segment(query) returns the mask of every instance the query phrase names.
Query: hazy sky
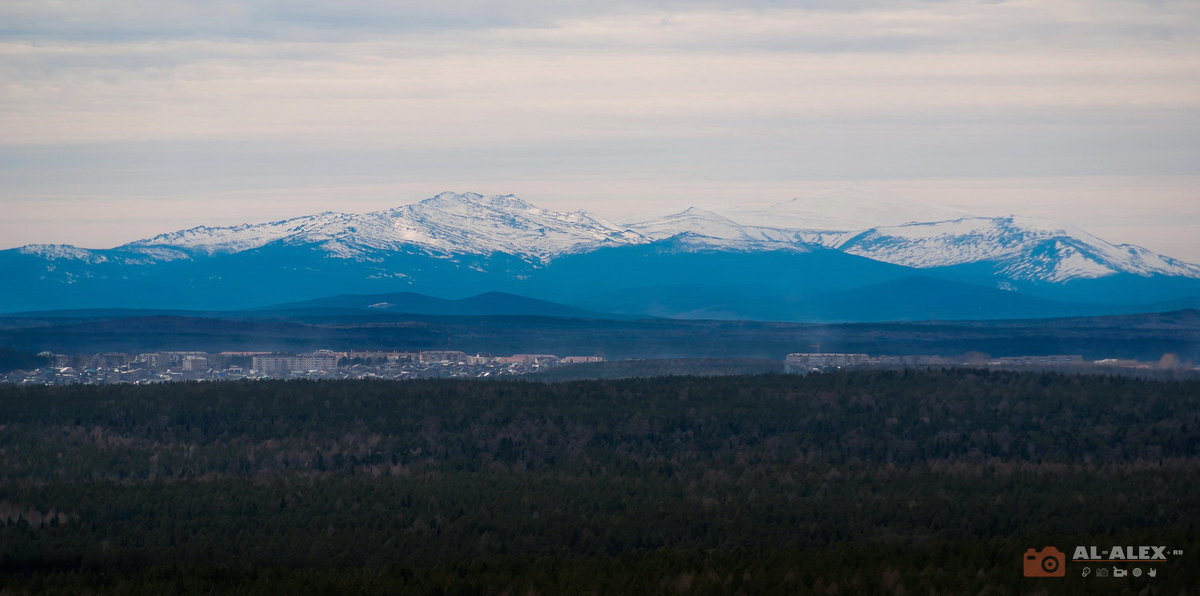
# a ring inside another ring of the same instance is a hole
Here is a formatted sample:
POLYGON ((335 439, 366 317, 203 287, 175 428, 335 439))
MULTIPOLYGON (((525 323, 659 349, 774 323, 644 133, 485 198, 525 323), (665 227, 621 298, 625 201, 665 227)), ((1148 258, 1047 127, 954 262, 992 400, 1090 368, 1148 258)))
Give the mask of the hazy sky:
POLYGON ((256 221, 326 210, 365 211, 408 203, 446 190, 517 194, 543 207, 588 210, 617 220, 632 213, 663 213, 690 205, 762 205, 850 183, 865 183, 907 197, 989 213, 1015 212, 1072 222, 1115 242, 1133 242, 1194 262, 1200 258, 1200 2, 1111 0, 710 2, 444 1, 4 0, 0 10, 0 247, 55 241, 99 248, 182 227, 256 221))

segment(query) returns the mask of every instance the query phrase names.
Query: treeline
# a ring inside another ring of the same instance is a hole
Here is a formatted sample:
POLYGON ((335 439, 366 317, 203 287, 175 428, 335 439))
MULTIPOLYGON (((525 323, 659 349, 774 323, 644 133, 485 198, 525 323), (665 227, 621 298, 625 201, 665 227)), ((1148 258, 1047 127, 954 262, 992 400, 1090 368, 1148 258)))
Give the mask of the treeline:
POLYGON ((675 358, 671 359, 641 359, 572 364, 568 366, 558 366, 529 375, 528 378, 541 381, 568 381, 676 376, 717 376, 756 375, 784 372, 784 362, 777 360, 729 358, 675 358))
MULTIPOLYGON (((1085 544, 1160 544, 1200 553, 1200 382, 1156 382, 1115 377, 950 370, 534 383, 517 381, 279 382, 86 387, 0 387, 0 591, 277 591, 280 586, 331 591, 613 593, 845 593, 1029 591, 1046 585, 1021 577, 1020 556, 1026 547, 1085 544)), ((1130 590, 1173 594, 1200 581, 1200 567, 1180 558, 1154 579, 1060 580, 1054 587, 1076 593, 1130 590)))
POLYGON ((1165 313, 1093 318, 980 321, 901 322, 823 324, 679 319, 611 320, 523 316, 467 317, 393 314, 351 315, 282 312, 250 319, 168 315, 146 316, 113 316, 114 312, 74 317, 0 316, 0 345, 33 352, 49 349, 60 353, 83 354, 112 351, 132 353, 161 350, 196 350, 215 352, 227 350, 303 352, 332 347, 392 350, 461 350, 468 353, 514 354, 603 355, 608 359, 731 358, 782 360, 784 355, 818 343, 825 352, 911 355, 922 354, 956 355, 975 350, 995 356, 1054 354, 1081 354, 1085 359, 1128 358, 1154 362, 1170 352, 1183 361, 1200 361, 1200 311, 1187 310, 1165 313))
POLYGON ((35 369, 44 366, 49 363, 49 359, 32 353, 0 347, 0 373, 8 372, 14 370, 26 370, 35 369))

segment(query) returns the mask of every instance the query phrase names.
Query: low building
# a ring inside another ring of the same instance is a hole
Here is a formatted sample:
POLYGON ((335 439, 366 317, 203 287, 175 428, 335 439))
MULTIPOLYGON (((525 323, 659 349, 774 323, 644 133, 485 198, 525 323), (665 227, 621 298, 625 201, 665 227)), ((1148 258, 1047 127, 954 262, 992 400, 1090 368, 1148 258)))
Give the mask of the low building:
POLYGON ((1129 359, 1117 359, 1112 358, 1108 359, 1097 360, 1094 364, 1098 366, 1137 369, 1150 369, 1154 367, 1150 362, 1145 362, 1129 359))
POLYGON ((572 364, 589 363, 604 362, 605 358, 601 356, 565 356, 558 361, 562 364, 572 364))
POLYGON ((183 358, 182 369, 189 372, 196 372, 208 370, 210 366, 208 356, 189 355, 183 358))
POLYGON ((558 356, 550 354, 515 354, 511 356, 496 358, 496 362, 512 364, 552 364, 558 362, 558 356))
POLYGON ((138 354, 131 360, 145 369, 154 370, 181 369, 186 358, 190 356, 198 356, 208 358, 208 353, 200 351, 162 351, 156 352, 138 354))
POLYGON ((118 368, 127 365, 131 360, 130 354, 118 352, 107 352, 105 353, 98 353, 93 356, 90 361, 91 365, 98 368, 118 368))
POLYGON ((390 351, 370 350, 353 350, 346 352, 346 358, 353 360, 357 360, 375 362, 410 362, 419 360, 419 353, 415 352, 390 351))
POLYGON ((447 350, 434 350, 430 351, 421 351, 419 354, 419 363, 424 364, 458 363, 467 361, 467 356, 463 351, 447 350))
POLYGON ((42 351, 37 354, 37 356, 46 360, 49 366, 57 368, 63 368, 68 366, 71 364, 71 360, 69 356, 64 354, 57 354, 50 351, 42 351))
POLYGON ((865 365, 870 363, 871 359, 867 354, 853 353, 794 353, 786 355, 785 364, 785 370, 794 371, 805 371, 815 369, 833 368, 865 365))
POLYGON ((337 369, 337 357, 326 354, 289 355, 285 354, 253 356, 253 369, 264 375, 282 378, 290 376, 294 373, 305 373, 311 371, 328 371, 337 369))
POLYGON ((1027 356, 1001 357, 993 360, 994 363, 1002 365, 1035 366, 1054 366, 1068 364, 1083 364, 1084 362, 1082 355, 1044 355, 1040 356, 1027 356))

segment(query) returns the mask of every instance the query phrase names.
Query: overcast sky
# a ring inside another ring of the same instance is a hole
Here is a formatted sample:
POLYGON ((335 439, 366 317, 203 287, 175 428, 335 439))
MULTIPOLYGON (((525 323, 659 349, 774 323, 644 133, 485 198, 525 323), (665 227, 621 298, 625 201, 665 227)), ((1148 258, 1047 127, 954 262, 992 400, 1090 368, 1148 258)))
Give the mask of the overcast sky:
POLYGON ((0 246, 53 241, 100 248, 186 226, 242 223, 328 210, 365 211, 412 202, 446 190, 517 194, 548 209, 585 209, 616 220, 634 213, 664 213, 691 205, 763 205, 851 183, 866 184, 906 197, 987 213, 1012 212, 1060 219, 1117 242, 1132 242, 1195 262, 1200 257, 1200 2, 1165 0, 602 2, 536 0, 457 2, 142 0, 4 0, 0 16, 0 246))

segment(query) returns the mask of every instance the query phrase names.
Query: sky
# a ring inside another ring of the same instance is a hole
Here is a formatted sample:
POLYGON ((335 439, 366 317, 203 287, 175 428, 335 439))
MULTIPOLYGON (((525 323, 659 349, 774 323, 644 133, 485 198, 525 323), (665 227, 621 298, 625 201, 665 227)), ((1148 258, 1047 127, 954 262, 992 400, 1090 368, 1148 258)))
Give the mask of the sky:
POLYGON ((262 221, 328 210, 358 212, 403 205, 446 190, 517 195, 545 208, 582 209, 616 220, 696 206, 757 207, 849 184, 866 185, 900 196, 986 214, 1021 213, 1075 224, 1114 242, 1127 242, 1200 263, 1200 2, 1087 0, 580 1, 160 0, 5 0, 0 12, 0 249, 34 242, 106 247, 180 228, 262 221))

